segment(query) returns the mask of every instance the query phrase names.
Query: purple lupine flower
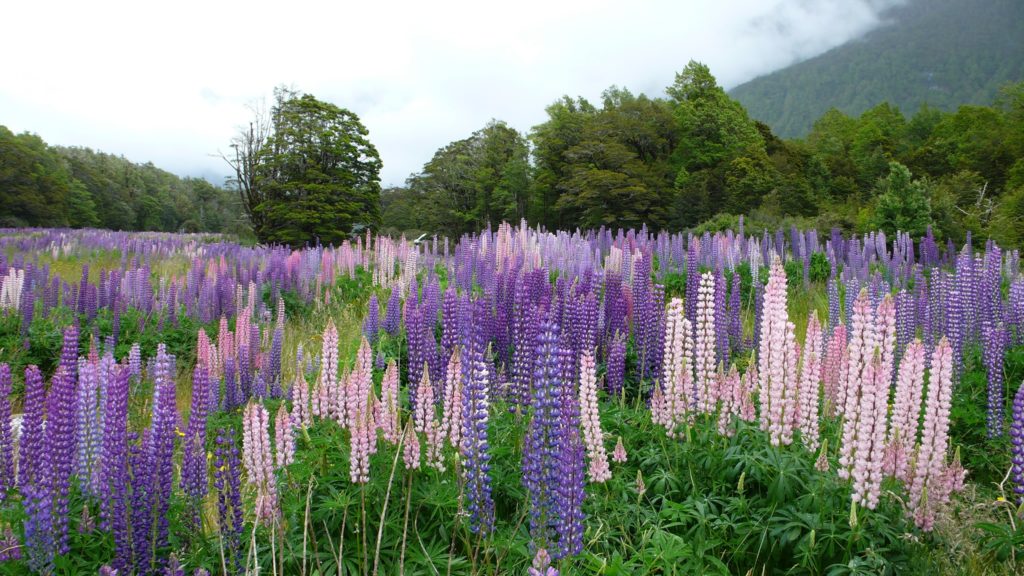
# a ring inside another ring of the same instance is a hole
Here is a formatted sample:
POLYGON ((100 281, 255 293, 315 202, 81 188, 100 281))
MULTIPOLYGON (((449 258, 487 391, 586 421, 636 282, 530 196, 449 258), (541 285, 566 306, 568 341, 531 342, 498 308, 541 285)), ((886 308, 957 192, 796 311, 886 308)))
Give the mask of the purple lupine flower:
POLYGON ((400 291, 397 286, 391 290, 392 291, 386 306, 385 316, 383 324, 383 328, 386 333, 393 337, 398 335, 401 324, 401 298, 400 291))
POLYGON ((463 345, 465 352, 463 365, 468 377, 464 380, 462 437, 461 450, 470 517, 471 532, 485 534, 491 531, 494 521, 494 504, 491 494, 490 462, 489 446, 487 436, 491 379, 490 370, 485 358, 486 340, 482 329, 489 314, 484 301, 476 300, 472 313, 473 320, 465 329, 463 345))
POLYGON ((455 348, 458 338, 458 297, 454 287, 450 287, 444 292, 442 307, 442 318, 441 353, 444 358, 450 358, 455 348))
POLYGON ((624 334, 616 332, 610 343, 607 364, 606 385, 608 393, 613 396, 617 396, 622 392, 625 376, 625 360, 626 344, 624 334))
POLYGON ((138 382, 142 374, 142 367, 141 348, 138 342, 132 344, 130 349, 128 358, 130 374, 133 381, 138 382))
POLYGON ((1011 458, 1012 462, 1011 475, 1014 485, 1013 489, 1018 505, 1024 504, 1024 385, 1020 385, 1014 399, 1012 409, 1012 421, 1010 430, 1011 446, 1011 458))
POLYGON ((983 357, 988 375, 987 400, 987 434, 989 438, 1001 436, 1003 432, 1003 423, 1005 418, 1004 409, 1005 402, 1003 386, 1003 364, 1008 342, 1008 334, 1002 323, 994 326, 984 326, 983 331, 983 357))
POLYGON ((41 573, 50 566, 53 558, 53 523, 52 510, 53 502, 51 486, 50 454, 46 447, 44 424, 45 386, 39 369, 33 365, 25 370, 25 408, 19 458, 18 480, 25 512, 24 531, 26 548, 30 568, 41 573))
POLYGON ((7 363, 2 363, 0 367, 0 503, 6 500, 8 491, 14 487, 15 483, 13 464, 13 448, 11 430, 11 412, 10 397, 12 381, 10 367, 7 363))
POLYGON ((243 510, 242 505, 239 451, 235 439, 234 430, 220 428, 217 433, 214 460, 214 486, 217 493, 219 534, 225 549, 225 561, 228 574, 241 574, 245 569, 242 557, 243 510))
POLYGON ((143 465, 148 471, 140 477, 144 484, 135 483, 139 493, 139 499, 134 506, 139 512, 133 521, 136 538, 134 542, 137 551, 142 550, 138 565, 144 569, 151 569, 157 566, 156 551, 165 548, 168 543, 168 515, 173 478, 174 441, 177 419, 175 395, 176 390, 173 375, 174 357, 167 353, 165 344, 158 344, 154 374, 154 390, 152 419, 144 444, 143 465))
POLYGON ((65 555, 68 550, 68 534, 70 479, 74 470, 75 454, 75 392, 77 380, 78 330, 77 325, 71 325, 64 330, 64 343, 59 366, 47 397, 46 449, 49 453, 51 479, 49 485, 53 491, 54 500, 53 516, 56 553, 65 555))
POLYGON ((371 345, 375 344, 379 335, 380 326, 379 309, 379 302, 376 294, 374 293, 369 298, 367 306, 368 310, 363 323, 363 333, 367 338, 371 345))
POLYGON ((76 467, 81 492, 95 497, 97 467, 93 464, 98 460, 101 439, 101 429, 99 425, 102 420, 102 406, 99 401, 100 387, 101 386, 98 362, 82 359, 79 363, 79 374, 76 413, 76 440, 77 450, 76 467))
POLYGON ((192 527, 197 530, 201 528, 200 506, 207 493, 208 484, 206 458, 206 424, 209 399, 210 381, 205 367, 197 365, 193 371, 191 408, 188 425, 182 440, 183 448, 181 475, 181 488, 191 501, 192 527))
POLYGON ((734 272, 732 278, 732 284, 729 297, 728 312, 728 336, 730 349, 730 353, 741 353, 743 349, 742 306, 742 300, 741 279, 738 272, 734 272))
MULTIPOLYGON (((698 256, 699 242, 692 234, 689 238, 687 255, 686 260, 686 284, 685 303, 686 317, 691 323, 691 325, 696 325, 696 320, 697 302, 700 279, 698 256)), ((650 271, 649 264, 646 270, 650 271)))
POLYGON ((1018 276, 1010 285, 1008 302, 1007 303, 1007 321, 1015 327, 1015 345, 1024 345, 1024 276, 1018 276))
POLYGON ((285 317, 285 308, 283 299, 278 299, 276 313, 276 322, 271 341, 271 345, 264 376, 266 383, 269 387, 269 398, 279 398, 283 397, 281 366, 282 359, 285 317))
POLYGON ((101 528, 112 531, 115 547, 115 561, 113 567, 126 570, 132 563, 128 493, 129 489, 128 444, 127 428, 129 387, 132 376, 131 369, 125 365, 119 365, 115 370, 114 377, 110 381, 105 400, 105 415, 101 459, 101 481, 100 500, 101 528))
POLYGON ((716 364, 721 363, 728 364, 730 352, 729 339, 729 323, 727 312, 726 291, 727 293, 726 279, 722 270, 720 269, 715 276, 714 292, 713 296, 715 327, 715 348, 716 364))

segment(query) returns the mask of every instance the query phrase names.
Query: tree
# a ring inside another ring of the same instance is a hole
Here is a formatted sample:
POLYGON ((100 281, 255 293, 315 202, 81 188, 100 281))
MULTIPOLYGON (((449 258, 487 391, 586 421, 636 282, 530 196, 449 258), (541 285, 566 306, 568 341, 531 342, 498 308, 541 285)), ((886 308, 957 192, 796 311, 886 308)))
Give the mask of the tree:
POLYGON ((881 194, 878 198, 875 213, 875 226, 891 235, 898 231, 907 232, 914 238, 922 237, 932 222, 927 187, 924 182, 912 179, 909 169, 897 162, 891 162, 889 166, 889 175, 879 183, 881 194))
POLYGON ((260 242, 294 245, 313 243, 337 244, 357 229, 376 228, 380 220, 379 196, 380 192, 379 174, 381 162, 377 151, 368 138, 368 132, 354 113, 306 94, 300 95, 288 89, 276 89, 276 102, 267 121, 257 112, 255 121, 233 140, 234 158, 228 160, 236 172, 236 187, 260 242))

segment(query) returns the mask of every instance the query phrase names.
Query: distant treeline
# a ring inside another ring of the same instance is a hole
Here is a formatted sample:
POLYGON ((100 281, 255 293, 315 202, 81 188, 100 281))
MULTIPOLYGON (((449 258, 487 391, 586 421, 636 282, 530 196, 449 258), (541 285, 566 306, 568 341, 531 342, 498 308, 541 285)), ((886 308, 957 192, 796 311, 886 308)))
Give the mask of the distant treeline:
POLYGON ((248 227, 236 192, 218 187, 202 179, 182 178, 149 164, 136 164, 122 157, 95 151, 87 148, 51 146, 32 133, 15 134, 0 125, 0 227, 41 226, 101 227, 109 229, 202 232, 244 232, 248 227))
POLYGON ((724 92, 706 66, 692 61, 667 89, 668 98, 653 98, 613 86, 604 92, 601 103, 566 96, 547 108, 548 120, 524 135, 496 120, 466 138, 443 147, 402 187, 382 191, 382 224, 396 232, 459 235, 520 218, 554 229, 647 226, 652 229, 724 229, 736 225, 737 215, 746 214, 749 227, 798 225, 859 231, 902 229, 919 237, 930 224, 939 236, 961 242, 969 231, 976 237, 993 237, 1005 246, 1024 245, 1024 84, 1008 85, 993 106, 963 106, 951 114, 924 107, 909 118, 892 105, 881 103, 854 118, 832 109, 818 119, 806 140, 782 140, 766 125, 751 119, 744 108, 724 92))

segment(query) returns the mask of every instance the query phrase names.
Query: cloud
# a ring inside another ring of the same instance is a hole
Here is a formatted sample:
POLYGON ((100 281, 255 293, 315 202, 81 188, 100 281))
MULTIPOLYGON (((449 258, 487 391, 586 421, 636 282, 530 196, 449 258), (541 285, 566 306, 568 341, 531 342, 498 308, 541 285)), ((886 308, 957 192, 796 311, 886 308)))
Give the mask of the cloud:
POLYGON ((173 3, 105 2, 11 2, 0 9, 0 17, 6 24, 0 47, 6 58, 0 90, 0 123, 16 131, 32 131, 54 144, 88 146, 185 175, 227 174, 216 154, 250 116, 247 104, 270 96, 273 86, 284 83, 351 110, 361 117, 384 161, 383 184, 400 184, 439 148, 497 118, 524 132, 545 119, 544 108, 563 94, 596 99, 611 84, 658 96, 690 59, 705 62, 726 88, 842 44, 881 24, 882 14, 898 0, 658 0, 631 5, 603 0, 529 1, 491 5, 482 1, 337 3, 297 0, 289 3, 185 0, 173 3))

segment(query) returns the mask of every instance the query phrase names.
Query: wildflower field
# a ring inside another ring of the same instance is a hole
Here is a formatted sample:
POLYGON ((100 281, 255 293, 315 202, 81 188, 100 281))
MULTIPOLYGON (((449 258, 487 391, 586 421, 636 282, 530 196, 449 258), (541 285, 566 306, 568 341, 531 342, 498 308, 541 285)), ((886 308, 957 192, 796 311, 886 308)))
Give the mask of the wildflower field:
POLYGON ((368 234, 331 248, 245 247, 223 236, 29 229, 0 229, 0 572, 7 574, 537 575, 602 574, 1021 574, 1024 570, 1024 287, 1019 254, 989 242, 956 246, 922 238, 738 230, 700 236, 639 231, 550 232, 505 224, 480 235, 421 243, 368 234))

